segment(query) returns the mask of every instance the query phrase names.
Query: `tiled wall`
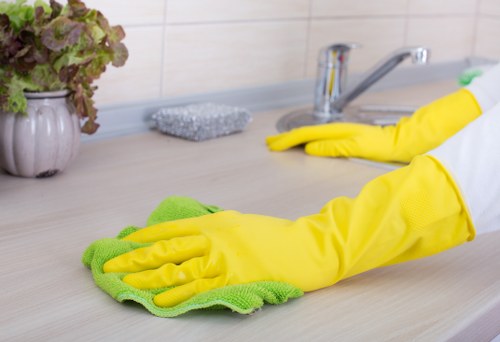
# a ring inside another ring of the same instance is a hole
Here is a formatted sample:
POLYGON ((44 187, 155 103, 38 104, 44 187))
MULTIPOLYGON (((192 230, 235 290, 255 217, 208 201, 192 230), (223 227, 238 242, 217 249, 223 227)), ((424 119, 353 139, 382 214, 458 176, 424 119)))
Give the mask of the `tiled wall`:
POLYGON ((130 57, 126 66, 120 69, 110 68, 99 82, 99 88, 96 98, 99 105, 116 104, 179 96, 274 84, 315 77, 317 52, 322 46, 335 42, 357 42, 363 46, 351 54, 350 71, 355 72, 364 71, 385 55, 402 46, 421 44, 432 47, 432 62, 456 61, 473 55, 493 58, 500 57, 500 0, 234 0, 148 0, 140 2, 129 0, 86 0, 87 5, 101 10, 113 24, 123 24, 127 33, 126 43, 130 51, 130 57))
POLYGON ((482 56, 494 59, 500 59, 500 0, 481 0, 478 12, 477 34, 475 44, 475 49, 474 51, 476 55, 482 56))

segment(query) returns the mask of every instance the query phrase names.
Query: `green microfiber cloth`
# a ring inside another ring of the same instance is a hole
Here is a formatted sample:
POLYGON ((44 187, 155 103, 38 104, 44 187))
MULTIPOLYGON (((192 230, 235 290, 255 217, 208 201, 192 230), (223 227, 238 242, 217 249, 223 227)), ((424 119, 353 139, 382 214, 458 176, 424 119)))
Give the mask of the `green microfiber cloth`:
MULTIPOLYGON (((157 294, 169 289, 139 290, 123 282, 124 273, 104 273, 102 269, 105 262, 116 256, 150 244, 138 243, 120 240, 124 237, 138 230, 140 228, 131 226, 122 230, 116 238, 107 238, 95 241, 85 251, 82 258, 82 262, 91 269, 95 283, 103 290, 120 302, 131 300, 142 305, 153 314, 160 317, 174 317, 195 309, 222 309, 227 308, 242 314, 249 314, 263 306, 265 302, 272 304, 282 304, 290 298, 296 298, 304 295, 301 290, 289 284, 281 282, 264 281, 238 285, 232 285, 199 294, 184 302, 170 308, 160 307, 154 304, 153 297, 157 294)), ((205 205, 191 198, 174 196, 166 199, 154 210, 146 224, 151 225, 167 221, 210 214, 223 210, 215 206, 205 205)))
POLYGON ((458 84, 461 86, 466 86, 470 84, 475 78, 480 76, 490 69, 495 65, 493 64, 487 64, 483 65, 480 65, 472 67, 470 67, 462 71, 462 72, 458 77, 458 84))

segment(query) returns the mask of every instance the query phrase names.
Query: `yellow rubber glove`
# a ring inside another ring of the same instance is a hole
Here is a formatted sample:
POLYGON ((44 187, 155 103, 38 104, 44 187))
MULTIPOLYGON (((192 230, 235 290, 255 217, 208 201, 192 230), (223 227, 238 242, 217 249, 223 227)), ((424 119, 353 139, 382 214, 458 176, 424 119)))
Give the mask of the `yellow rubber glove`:
POLYGON ((419 109, 410 117, 403 118, 394 126, 388 126, 384 127, 349 123, 335 123, 298 128, 288 132, 268 137, 266 141, 270 150, 275 151, 282 151, 298 145, 305 144, 305 150, 309 155, 339 157, 356 157, 379 161, 408 162, 414 157, 424 153, 438 146, 480 115, 481 109, 472 93, 466 89, 461 90, 439 99, 419 109))
POLYGON ((376 267, 410 260, 434 254, 474 238, 474 229, 456 186, 438 161, 428 156, 418 156, 410 165, 377 178, 366 185, 356 199, 341 197, 326 204, 319 213, 292 221, 277 218, 226 211, 200 217, 162 223, 145 228, 124 238, 124 240, 152 244, 119 256, 106 262, 103 268, 104 272, 125 272, 124 282, 140 289, 153 289, 176 286, 155 296, 154 301, 157 306, 171 307, 199 293, 227 285, 242 284, 259 281, 284 281, 308 292, 329 286, 342 279, 376 267))

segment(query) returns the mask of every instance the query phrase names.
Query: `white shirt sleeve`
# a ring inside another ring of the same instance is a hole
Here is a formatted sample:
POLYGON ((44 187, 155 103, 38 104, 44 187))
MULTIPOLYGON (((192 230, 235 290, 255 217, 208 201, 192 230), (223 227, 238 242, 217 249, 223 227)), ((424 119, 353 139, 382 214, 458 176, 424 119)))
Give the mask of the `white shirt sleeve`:
POLYGON ((471 92, 474 96, 480 107, 482 112, 488 111, 498 103, 500 103, 500 63, 495 66, 487 71, 482 75, 475 78, 468 86, 464 87, 471 92))
POLYGON ((449 172, 456 182, 469 209, 477 234, 500 230, 500 103, 472 122, 436 149, 432 150, 428 154, 438 159, 449 172))

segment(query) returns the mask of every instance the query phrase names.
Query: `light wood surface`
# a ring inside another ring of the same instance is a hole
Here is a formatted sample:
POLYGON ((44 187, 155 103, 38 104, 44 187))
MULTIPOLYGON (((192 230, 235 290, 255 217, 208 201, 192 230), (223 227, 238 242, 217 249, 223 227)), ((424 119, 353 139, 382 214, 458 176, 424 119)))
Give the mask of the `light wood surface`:
POLYGON ((155 132, 84 144, 79 158, 66 172, 50 179, 23 179, 0 174, 0 237, 1 289, 0 340, 7 341, 290 341, 488 341, 500 332, 500 232, 480 236, 473 242, 429 258, 371 271, 279 306, 266 306, 254 315, 244 316, 229 312, 195 312, 173 319, 157 318, 138 305, 118 303, 94 285, 90 271, 79 262, 83 251, 93 240, 114 236, 126 225, 143 225, 148 215, 162 199, 170 195, 191 196, 203 202, 246 212, 293 218, 315 212, 331 198, 343 195, 354 196, 366 182, 387 171, 381 168, 347 160, 309 157, 299 149, 281 153, 269 153, 264 144, 264 137, 274 133, 274 123, 287 109, 255 114, 253 122, 245 132, 200 143, 196 143, 161 135, 155 132))

